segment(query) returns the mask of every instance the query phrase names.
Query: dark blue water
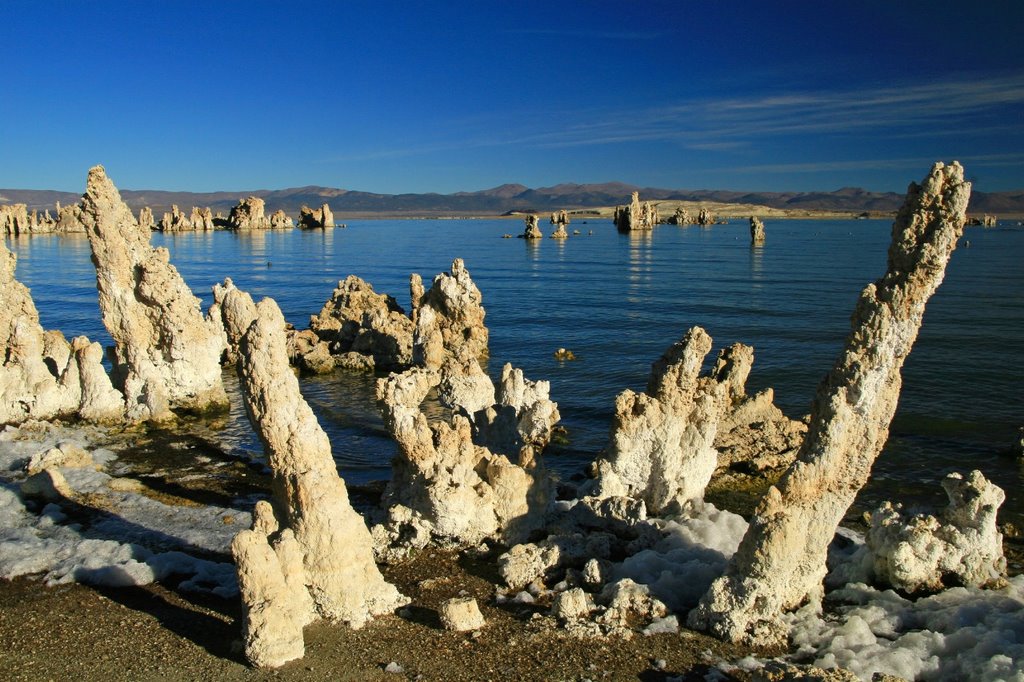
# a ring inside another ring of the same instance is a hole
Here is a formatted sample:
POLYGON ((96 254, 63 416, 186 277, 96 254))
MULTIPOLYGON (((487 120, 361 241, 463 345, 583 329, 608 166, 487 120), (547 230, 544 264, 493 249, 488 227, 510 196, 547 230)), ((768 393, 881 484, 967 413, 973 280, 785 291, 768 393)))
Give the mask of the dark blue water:
MULTIPOLYGON (((491 373, 496 376, 506 360, 523 369, 530 379, 548 379, 569 433, 569 444, 554 448, 547 461, 565 476, 578 470, 606 444, 615 395, 625 388, 643 389, 651 363, 692 325, 704 326, 719 348, 740 340, 755 347, 755 363, 747 389, 775 388, 776 402, 792 417, 806 413, 818 383, 832 365, 849 329, 849 317, 861 288, 883 274, 891 227, 888 221, 767 221, 767 245, 751 249, 745 220, 711 228, 661 226, 648 235, 620 236, 607 221, 573 222, 582 233, 564 242, 503 240, 502 234, 522 232, 520 221, 498 220, 350 221, 348 229, 252 233, 153 234, 153 244, 168 247, 173 263, 208 306, 211 285, 227 276, 255 296, 273 296, 291 323, 305 328, 341 278, 355 273, 407 306, 409 273, 419 272, 427 282, 461 256, 483 294, 491 337, 491 373), (580 358, 574 362, 556 362, 552 353, 563 346, 580 358)), ((978 468, 1008 491, 1003 517, 1024 522, 1020 464, 1004 454, 1024 420, 1021 388, 1024 377, 1024 230, 968 228, 969 247, 956 250, 943 285, 929 305, 919 340, 905 367, 900 409, 864 500, 904 496, 944 501, 938 482, 948 471, 978 468)), ((111 343, 101 325, 87 240, 82 236, 38 236, 7 241, 19 257, 17 277, 31 288, 45 326, 111 343)), ((303 390, 330 436, 343 475, 352 482, 387 477, 395 448, 383 428, 373 400, 373 377, 342 374, 303 380, 303 390)), ((228 447, 259 451, 238 410, 231 425, 219 434, 228 447)))

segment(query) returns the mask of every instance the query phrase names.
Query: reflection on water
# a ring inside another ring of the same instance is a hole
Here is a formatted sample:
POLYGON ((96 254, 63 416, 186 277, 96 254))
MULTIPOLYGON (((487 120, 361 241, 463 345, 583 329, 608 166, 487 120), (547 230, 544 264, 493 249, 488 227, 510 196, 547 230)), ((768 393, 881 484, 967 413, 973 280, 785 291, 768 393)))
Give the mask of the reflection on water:
MULTIPOLYGON (((747 387, 753 391, 773 386, 778 404, 791 416, 806 414, 818 383, 832 365, 849 330, 849 318, 861 289, 884 272, 890 225, 887 221, 778 221, 771 224, 770 242, 751 249, 745 224, 683 229, 660 227, 651 232, 619 235, 610 222, 592 222, 568 240, 526 240, 523 248, 501 239, 510 223, 500 220, 351 221, 347 230, 153 234, 153 244, 168 247, 173 263, 208 306, 211 286, 228 276, 255 297, 273 296, 290 322, 304 328, 342 278, 355 273, 407 306, 409 273, 420 272, 426 283, 461 256, 483 295, 491 341, 490 374, 497 375, 505 361, 523 369, 528 378, 549 380, 570 438, 553 449, 548 461, 566 477, 584 467, 606 443, 616 394, 626 388, 643 389, 652 362, 691 326, 701 324, 712 336, 717 350, 739 340, 755 347, 756 359, 747 387), (560 346, 574 351, 579 361, 558 363, 551 355, 560 346)), ((905 366, 903 390, 891 436, 862 500, 910 496, 943 501, 937 482, 949 471, 978 467, 1010 493, 1003 517, 1024 525, 1021 465, 1004 455, 1024 417, 1020 391, 1024 327, 1024 229, 970 230, 971 248, 955 252, 944 283, 929 305, 918 341, 905 366)), ((31 288, 44 325, 111 344, 100 321, 93 268, 85 235, 8 238, 8 246, 19 255, 17 277, 31 288)), ((344 476, 353 482, 385 477, 395 450, 374 403, 374 376, 339 374, 302 380, 302 390, 330 437, 344 476)), ((232 451, 250 456, 262 449, 237 406, 219 435, 232 451)))

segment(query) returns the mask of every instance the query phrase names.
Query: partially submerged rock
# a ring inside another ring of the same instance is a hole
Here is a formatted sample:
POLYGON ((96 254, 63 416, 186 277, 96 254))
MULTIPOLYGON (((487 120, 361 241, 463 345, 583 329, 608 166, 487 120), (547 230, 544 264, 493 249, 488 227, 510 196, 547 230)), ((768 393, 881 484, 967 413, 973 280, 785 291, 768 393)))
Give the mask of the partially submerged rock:
POLYGON ((766 239, 764 222, 754 216, 750 216, 750 225, 751 243, 756 245, 764 243, 766 239))
POLYGON ((372 357, 375 366, 385 369, 401 369, 412 363, 413 323, 392 296, 376 293, 371 285, 355 275, 350 275, 338 285, 319 313, 310 318, 310 328, 319 338, 327 343, 332 354, 355 352, 372 357))
POLYGON ((693 221, 688 211, 681 206, 676 208, 674 214, 669 219, 669 223, 681 226, 691 225, 693 221))
POLYGON ((819 390, 813 406, 809 431, 795 462, 760 503, 749 528, 725 575, 716 580, 689 618, 689 625, 733 641, 780 642, 787 631, 780 618, 782 611, 796 607, 805 600, 820 598, 826 567, 826 551, 845 512, 869 476, 871 466, 885 442, 898 399, 901 382, 900 369, 918 334, 926 303, 942 281, 946 265, 963 229, 971 184, 964 181, 962 167, 955 162, 949 167, 937 162, 920 186, 912 183, 894 224, 886 276, 865 288, 854 312, 851 332, 841 356, 819 390))
POLYGON ((1005 497, 1003 490, 985 479, 976 469, 967 478, 955 473, 948 475, 942 483, 949 499, 947 508, 938 515, 905 513, 899 504, 885 503, 871 514, 871 528, 867 535, 867 546, 875 578, 906 592, 937 591, 946 587, 961 586, 979 587, 991 584, 1005 576, 1006 564, 1002 547, 1002 536, 997 527, 997 512, 1005 497))
MULTIPOLYGON (((158 229, 163 232, 168 232, 191 231, 194 229, 191 221, 176 205, 172 205, 172 212, 165 212, 158 225, 158 229)), ((140 229, 145 231, 145 229, 140 222, 140 229)))
POLYGON ((231 209, 228 219, 228 229, 243 231, 266 229, 271 227, 269 219, 265 215, 265 201, 261 198, 254 196, 250 196, 239 201, 239 203, 231 209))
POLYGON ((99 302, 104 324, 114 340, 114 382, 125 394, 128 418, 141 420, 167 418, 172 410, 205 411, 227 407, 227 397, 221 382, 221 358, 225 345, 218 323, 202 315, 200 303, 169 260, 168 250, 150 246, 150 234, 142 230, 101 165, 90 169, 82 206, 97 276, 99 302))
MULTIPOLYGON (((226 281, 219 294, 226 333, 237 349, 239 374, 243 384, 247 413, 264 446, 273 479, 275 510, 282 526, 292 532, 302 558, 303 580, 318 616, 359 628, 371 617, 392 611, 406 601, 394 586, 384 580, 374 562, 372 538, 362 518, 350 505, 345 485, 337 472, 328 439, 302 395, 287 360, 284 317, 271 298, 254 305, 250 297, 226 281)), ((286 595, 275 601, 275 610, 288 614, 294 594, 281 588, 283 569, 257 570, 253 573, 261 578, 249 593, 262 595, 280 592, 286 595)), ((255 561, 265 561, 274 539, 267 532, 268 542, 261 535, 240 540, 242 549, 250 550, 255 561)), ((245 552, 239 552, 239 574, 250 570, 245 552)), ((265 637, 259 630, 248 633, 253 638, 265 637)), ((259 604, 247 602, 250 611, 259 604)))
POLYGON ((287 229, 294 228, 294 224, 293 219, 282 210, 279 209, 272 213, 269 219, 270 229, 287 229))
POLYGON ((446 358, 459 356, 463 350, 473 357, 487 356, 489 332, 484 323, 485 312, 482 303, 482 296, 461 259, 454 259, 450 273, 440 273, 434 279, 431 287, 414 307, 416 323, 413 340, 413 362, 429 369, 439 369, 446 358))
POLYGON ((715 224, 715 218, 711 212, 705 207, 701 207, 698 213, 695 223, 700 226, 707 226, 715 224))
POLYGON ((642 230, 651 230, 659 221, 657 208, 649 202, 640 202, 638 192, 633 192, 630 206, 617 206, 614 213, 613 221, 618 231, 624 233, 642 230))
POLYGON ((319 209, 311 209, 305 205, 300 208, 299 223, 299 227, 310 229, 334 228, 334 222, 333 215, 328 204, 324 203, 319 209))
POLYGON ((537 215, 527 215, 525 219, 525 232, 519 237, 528 240, 539 239, 543 239, 543 234, 540 229, 538 224, 539 220, 537 215))
POLYGON ((31 418, 42 419, 77 416, 92 421, 118 420, 124 416, 124 398, 113 386, 102 365, 102 350, 98 343, 90 343, 86 337, 77 337, 70 345, 59 331, 44 331, 29 290, 15 278, 16 256, 0 241, 0 358, 0 423, 19 423, 31 418))

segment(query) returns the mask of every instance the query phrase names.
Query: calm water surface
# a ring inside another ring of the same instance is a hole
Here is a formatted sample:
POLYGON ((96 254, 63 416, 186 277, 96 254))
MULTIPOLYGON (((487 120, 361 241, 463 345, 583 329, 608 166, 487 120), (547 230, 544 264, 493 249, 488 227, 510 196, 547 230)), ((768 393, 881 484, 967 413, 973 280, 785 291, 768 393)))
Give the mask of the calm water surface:
MULTIPOLYGON (((547 462, 565 476, 578 471, 605 445, 616 394, 625 388, 643 389, 652 362, 693 324, 703 326, 715 340, 715 351, 739 340, 756 348, 748 390, 774 387, 777 404, 792 417, 806 413, 817 385, 833 363, 849 329, 849 317, 861 289, 884 272, 891 223, 887 221, 766 221, 767 244, 751 249, 745 220, 710 228, 661 226, 648 235, 620 236, 607 221, 571 224, 583 233, 564 242, 547 239, 535 244, 500 236, 523 231, 520 221, 500 220, 351 221, 345 230, 153 235, 153 244, 168 247, 173 263, 208 307, 211 285, 227 277, 255 296, 273 296, 291 323, 305 328, 343 277, 355 273, 408 306, 408 275, 418 271, 426 282, 461 256, 483 294, 491 340, 491 375, 498 375, 505 361, 523 368, 528 378, 550 380, 570 442, 551 450, 547 462), (551 354, 561 346, 572 350, 579 360, 559 363, 551 354)), ((1005 454, 1024 418, 1021 395, 1024 361, 1024 229, 969 228, 947 271, 946 280, 929 305, 919 339, 905 366, 903 392, 891 436, 860 504, 890 497, 943 503, 939 482, 948 471, 979 468, 1008 492, 1003 518, 1024 525, 1021 465, 1005 454)), ((7 240, 19 257, 17 275, 32 291, 45 327, 112 343, 101 324, 88 243, 84 235, 44 236, 7 240)), ((331 438, 342 475, 354 483, 387 477, 394 448, 373 402, 373 377, 339 374, 303 380, 303 391, 331 438)), ((259 454, 260 447, 237 407, 219 437, 227 448, 259 454)))

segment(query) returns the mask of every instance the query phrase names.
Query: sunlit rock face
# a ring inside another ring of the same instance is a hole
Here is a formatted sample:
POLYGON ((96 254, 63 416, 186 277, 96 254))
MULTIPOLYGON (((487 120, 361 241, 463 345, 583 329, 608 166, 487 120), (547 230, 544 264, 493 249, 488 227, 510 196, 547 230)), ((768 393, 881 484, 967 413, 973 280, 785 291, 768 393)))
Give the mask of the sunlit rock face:
POLYGON ((413 339, 413 362, 429 369, 439 369, 446 358, 459 356, 464 350, 473 357, 483 357, 487 355, 489 333, 484 321, 485 314, 480 291, 472 280, 462 259, 454 259, 450 273, 440 273, 434 279, 432 285, 414 307, 415 329, 413 339))
POLYGON ((521 238, 530 240, 543 238, 543 234, 539 227, 539 220, 537 215, 527 215, 524 220, 525 224, 524 234, 520 235, 521 238))
MULTIPOLYGON (((284 319, 277 305, 269 298, 255 305, 247 294, 225 281, 217 293, 225 331, 237 354, 247 414, 263 443, 273 480, 275 510, 282 527, 294 535, 310 606, 317 616, 359 627, 374 616, 387 613, 406 601, 394 586, 384 580, 374 562, 372 538, 361 516, 351 507, 343 479, 339 478, 328 438, 300 393, 298 382, 288 365, 284 319)), ((312 616, 293 616, 293 601, 305 601, 287 586, 286 576, 297 569, 281 553, 278 543, 286 539, 265 531, 239 540, 236 556, 241 562, 238 572, 258 574, 249 592, 255 600, 246 603, 249 624, 260 622, 254 615, 267 594, 281 594, 274 608, 284 614, 281 632, 289 642, 296 622, 311 620, 312 616), (265 570, 251 564, 270 561, 272 549, 278 565, 265 570)), ((247 630, 247 651, 250 639, 261 637, 259 630, 247 630)), ((287 645, 283 657, 294 653, 294 645, 287 645)))
POLYGON ((693 327, 653 365, 646 393, 626 390, 617 397, 610 441, 602 457, 597 463, 597 479, 593 494, 599 497, 626 496, 643 500, 652 513, 677 510, 691 500, 699 500, 717 465, 717 453, 713 446, 719 422, 728 399, 728 385, 710 376, 699 376, 703 360, 712 347, 711 337, 700 327, 693 327))
POLYGON ((863 291, 852 318, 852 329, 838 361, 823 382, 814 401, 808 433, 795 462, 759 504, 749 528, 725 575, 716 580, 689 617, 689 624, 729 640, 774 643, 783 641, 787 631, 780 617, 783 611, 821 596, 827 549, 843 516, 869 477, 871 466, 885 442, 898 399, 901 383, 900 370, 920 330, 926 303, 942 281, 946 266, 963 230, 970 191, 960 164, 936 164, 920 185, 912 183, 894 224, 886 274, 863 291))
POLYGON ((90 343, 86 337, 77 337, 69 344, 59 331, 44 331, 29 290, 15 278, 16 257, 0 239, 0 349, 2 356, 0 367, 0 424, 21 422, 31 418, 42 419, 77 416, 90 421, 118 420, 124 416, 124 398, 113 386, 102 365, 102 350, 98 343, 90 343))
POLYGON ((150 233, 142 230, 101 165, 89 170, 87 188, 82 201, 82 212, 96 268, 100 307, 104 324, 115 342, 115 382, 126 396, 128 417, 134 419, 162 419, 170 416, 172 410, 202 411, 225 408, 228 400, 221 382, 220 361, 224 346, 218 323, 203 317, 199 301, 170 262, 168 250, 150 246, 150 233))
POLYGON ((633 231, 650 230, 659 222, 657 208, 649 202, 640 202, 638 193, 633 191, 630 206, 617 206, 612 219, 618 231, 624 233, 633 231))
POLYGON ((966 478, 956 473, 948 475, 942 484, 949 499, 947 508, 937 515, 904 512, 901 505, 887 502, 871 513, 872 526, 866 538, 873 576, 878 580, 909 593, 935 591, 954 586, 985 586, 1005 576, 1006 564, 1002 547, 1002 536, 997 527, 997 512, 1005 497, 1004 491, 975 470, 966 478))
POLYGON ((228 229, 243 231, 266 229, 271 227, 270 221, 265 214, 265 201, 261 198, 254 196, 248 196, 231 209, 228 219, 228 229))
POLYGON ((293 219, 280 209, 272 213, 269 219, 269 225, 271 229, 288 229, 294 227, 293 219))
POLYGON ((371 285, 355 275, 351 275, 344 280, 339 282, 331 297, 324 305, 319 313, 310 319, 310 328, 317 336, 328 344, 332 354, 355 352, 372 357, 376 366, 383 369, 397 369, 406 367, 412 362, 413 322, 404 312, 395 299, 389 295, 376 293, 371 285))
POLYGON ((208 207, 203 208, 193 207, 189 220, 193 230, 200 231, 213 231, 215 228, 212 210, 208 207))
MULTIPOLYGON (((393 475, 382 501, 389 519, 375 531, 379 545, 422 546, 433 540, 454 544, 475 544, 488 537, 515 543, 542 526, 553 498, 553 483, 547 472, 533 459, 520 465, 508 456, 481 445, 473 423, 474 415, 469 411, 485 403, 494 403, 494 385, 473 378, 487 375, 471 374, 468 380, 452 375, 464 371, 449 365, 442 371, 416 368, 378 380, 377 393, 387 428, 399 445, 400 452, 393 462, 393 475), (420 404, 434 388, 444 394, 452 412, 450 418, 430 420, 420 404)), ((476 415, 483 415, 494 407, 477 409, 476 415)), ((518 421, 513 407, 512 428, 518 421)))
MULTIPOLYGON (((188 217, 181 211, 177 205, 172 205, 172 212, 165 212, 157 227, 161 232, 172 232, 191 231, 193 228, 192 224, 188 217)), ((146 230, 140 222, 139 226, 142 231, 146 230)))

